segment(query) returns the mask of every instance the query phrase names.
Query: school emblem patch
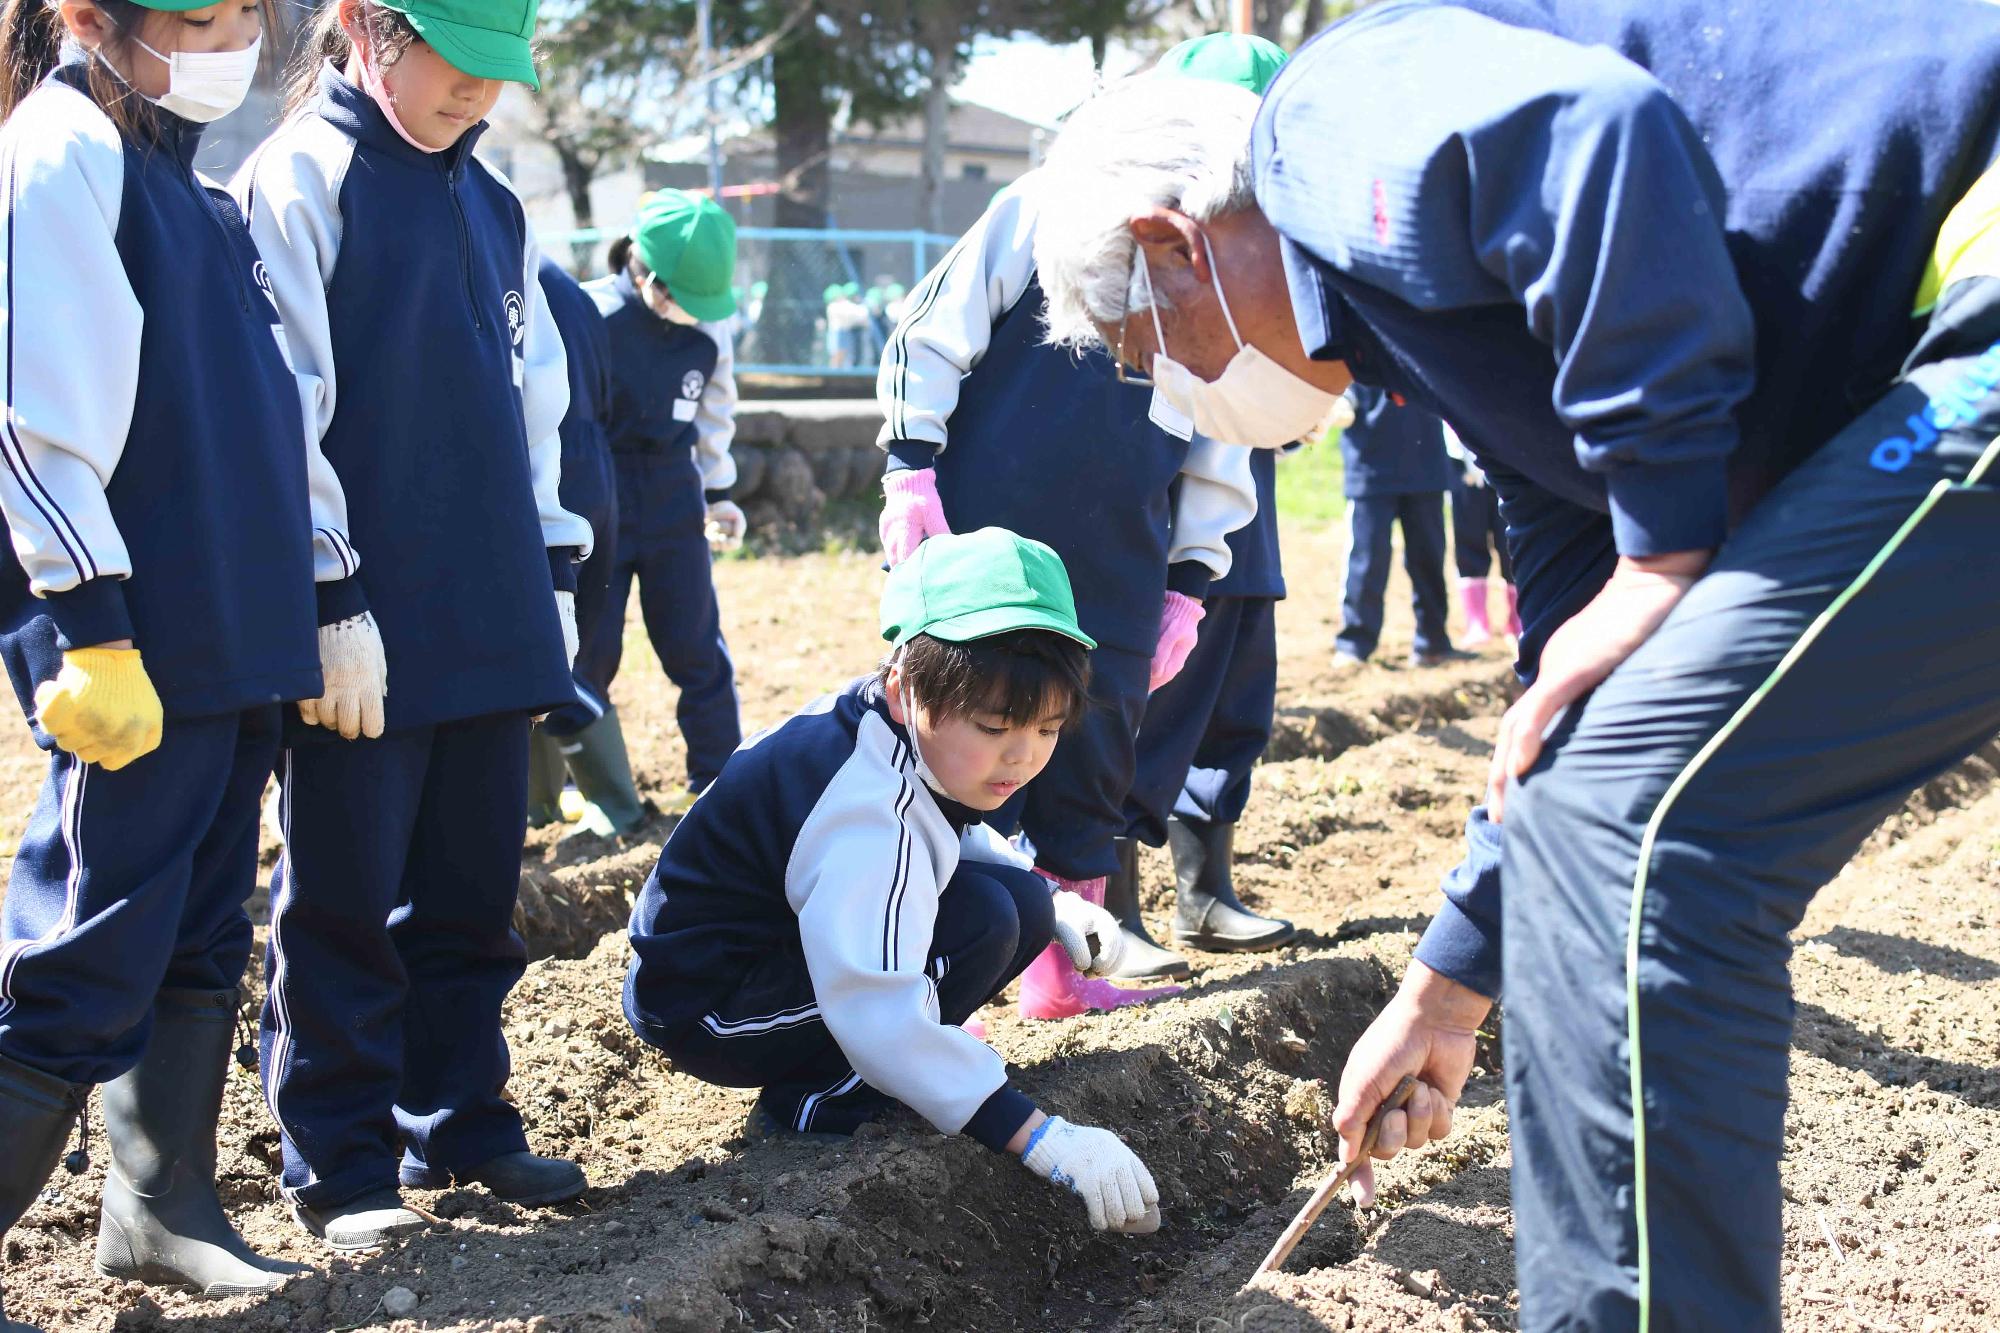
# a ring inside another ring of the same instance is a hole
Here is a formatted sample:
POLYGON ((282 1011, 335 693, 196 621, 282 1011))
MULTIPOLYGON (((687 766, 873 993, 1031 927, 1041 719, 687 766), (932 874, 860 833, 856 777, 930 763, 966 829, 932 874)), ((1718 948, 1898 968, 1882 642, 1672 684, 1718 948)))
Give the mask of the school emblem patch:
POLYGON ((271 303, 276 306, 275 292, 265 264, 261 259, 253 264, 253 281, 271 303))
POLYGON ((690 370, 685 374, 681 383, 681 392, 683 397, 690 400, 699 399, 705 386, 705 378, 700 371, 690 370))
POLYGON ((509 290, 505 297, 505 309, 510 337, 513 346, 521 347, 525 336, 525 315, 523 298, 519 292, 509 290))

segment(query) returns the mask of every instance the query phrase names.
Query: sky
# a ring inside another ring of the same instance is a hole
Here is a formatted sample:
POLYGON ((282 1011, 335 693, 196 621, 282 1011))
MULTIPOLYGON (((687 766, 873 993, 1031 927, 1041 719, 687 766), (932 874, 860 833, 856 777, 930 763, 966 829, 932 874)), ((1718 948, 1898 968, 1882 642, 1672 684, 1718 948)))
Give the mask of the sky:
MULTIPOLYGON (((978 103, 1036 123, 1051 124, 1060 115, 1084 100, 1090 91, 1093 73, 1088 41, 1058 47, 1033 39, 980 39, 955 91, 961 99, 978 103)), ((1107 59, 1108 73, 1113 77, 1134 71, 1142 61, 1133 51, 1113 42, 1107 59)))

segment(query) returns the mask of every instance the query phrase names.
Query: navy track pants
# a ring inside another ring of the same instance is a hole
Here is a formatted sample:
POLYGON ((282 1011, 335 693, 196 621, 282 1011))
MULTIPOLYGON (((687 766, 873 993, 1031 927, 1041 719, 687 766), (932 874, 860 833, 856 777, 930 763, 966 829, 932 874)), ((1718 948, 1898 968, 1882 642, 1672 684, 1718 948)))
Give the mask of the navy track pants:
POLYGON ((1498 495, 1490 484, 1475 486, 1465 483, 1462 473, 1455 473, 1450 492, 1451 525, 1454 563, 1458 577, 1485 580, 1491 571, 1496 553, 1502 580, 1512 582, 1512 564, 1500 515, 1498 495))
POLYGON ((689 788, 698 791, 710 784, 742 739, 733 664, 721 628, 704 525, 705 510, 698 482, 686 457, 621 453, 614 455, 619 515, 616 561, 612 566, 606 604, 592 635, 584 639, 575 669, 599 698, 606 698, 621 665, 625 612, 633 584, 637 583, 645 629, 668 677, 680 689, 676 717, 686 743, 689 788))
POLYGON ((375 740, 314 739, 283 751, 279 771, 287 848, 275 874, 262 1036, 266 1098, 283 1133, 283 1185, 289 1196, 312 1207, 327 1207, 397 1183, 399 1147, 413 1174, 458 1171, 527 1146, 519 1114, 501 1095, 510 1069, 500 1018, 503 1000, 525 970, 526 948, 512 927, 526 805, 528 717, 509 712, 391 733, 375 740))
POLYGON ((1195 647, 1178 675, 1150 697, 1136 741, 1136 775, 1125 805, 1126 833, 1156 847, 1165 843, 1169 816, 1191 824, 1236 823, 1250 795, 1252 770, 1271 739, 1277 668, 1274 597, 1217 597, 1207 600, 1195 647))
POLYGON ((1411 580, 1416 624, 1414 651, 1426 653, 1447 652, 1451 647, 1446 626, 1448 598, 1444 575, 1445 547, 1445 517, 1442 491, 1409 494, 1355 497, 1348 501, 1349 543, 1342 612, 1344 621, 1335 641, 1338 647, 1364 660, 1374 652, 1381 632, 1392 551, 1393 527, 1399 523, 1403 531, 1405 568, 1411 580))
POLYGON ((1084 717, 1063 733, 1042 773, 987 817, 986 823, 1007 835, 1022 829, 1035 846, 1037 865, 1067 879, 1078 880, 1110 875, 1118 866, 1114 843, 1125 831, 1124 804, 1134 777, 1136 736, 1147 705, 1151 658, 1102 645, 1091 653, 1091 704, 1084 717))
POLYGON ((280 707, 274 704, 235 713, 165 722, 160 748, 115 772, 52 751, 47 776, 15 859, 0 925, 0 1055, 71 1083, 102 1084, 127 1072, 145 1051, 156 993, 165 987, 218 991, 236 988, 248 958, 253 932, 242 906, 255 885, 260 801, 280 739, 280 707))
POLYGON ((1915 787, 1945 771, 2000 730, 2000 309, 2000 280, 1971 279, 1952 286, 1898 382, 1754 507, 1660 629, 1556 727, 1543 761, 1508 795, 1502 867, 1506 1058, 1522 1325, 1527 1330, 1775 1331, 1780 1327, 1780 1179, 1792 1015, 1788 937, 1815 894, 1915 787))
MULTIPOLYGON (((679 1071, 720 1086, 762 1088, 760 1102, 773 1118, 799 1132, 849 1133, 889 1104, 888 1099, 862 1082, 822 1021, 801 945, 794 941, 762 958, 733 990, 719 996, 700 1022, 671 1032, 638 1016, 632 993, 638 962, 627 976, 625 1012, 638 1035, 667 1054, 679 1071)), ((1051 942, 1054 920, 1050 883, 1037 874, 1011 866, 961 862, 941 895, 926 967, 936 983, 941 1023, 958 1026, 1000 992, 1051 942)))

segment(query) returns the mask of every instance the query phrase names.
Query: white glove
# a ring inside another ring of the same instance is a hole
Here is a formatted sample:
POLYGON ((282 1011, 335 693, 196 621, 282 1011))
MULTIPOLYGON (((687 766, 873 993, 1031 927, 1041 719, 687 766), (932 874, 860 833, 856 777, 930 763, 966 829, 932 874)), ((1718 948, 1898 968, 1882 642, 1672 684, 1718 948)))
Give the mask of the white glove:
POLYGON ((557 589, 555 595, 568 666, 573 669, 580 645, 580 639, 576 621, 575 594, 570 591, 557 589))
POLYGON ((386 661, 379 629, 370 612, 359 615, 318 629, 324 693, 318 700, 301 700, 298 705, 303 722, 337 731, 345 739, 380 737, 385 727, 386 661))
POLYGON ((1147 1167, 1116 1134, 1102 1128, 1074 1125, 1059 1117, 1051 1117, 1035 1130, 1023 1155, 1023 1164, 1036 1175, 1067 1188, 1084 1200, 1093 1229, 1151 1235, 1161 1224, 1158 1189, 1147 1167))
POLYGON ((1117 968, 1124 946, 1124 939, 1117 918, 1101 906, 1092 903, 1072 891, 1059 889, 1052 893, 1055 918, 1054 939, 1066 950, 1076 970, 1091 975, 1105 975, 1117 968))
POLYGON ((706 535, 711 547, 722 550, 734 550, 740 548, 747 530, 747 520, 741 508, 727 499, 708 504, 706 511, 706 535))

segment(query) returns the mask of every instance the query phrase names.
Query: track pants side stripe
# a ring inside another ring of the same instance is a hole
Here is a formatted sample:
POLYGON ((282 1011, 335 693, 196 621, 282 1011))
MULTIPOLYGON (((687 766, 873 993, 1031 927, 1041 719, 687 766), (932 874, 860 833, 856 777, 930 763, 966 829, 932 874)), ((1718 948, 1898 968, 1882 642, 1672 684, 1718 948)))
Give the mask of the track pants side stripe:
POLYGON ((1660 830, 1675 801, 1711 757, 1728 741, 1847 605, 1861 592, 1948 492, 1979 483, 2000 456, 2000 437, 1994 438, 1962 483, 1940 480, 1869 562, 1802 634, 1767 677, 1707 743, 1689 761, 1667 789, 1648 822, 1640 844, 1628 918, 1625 959, 1629 1082, 1634 1148, 1634 1204, 1637 1257, 1639 1333, 1649 1333, 1652 1272, 1649 1239, 1646 1151, 1638 974, 1640 937, 1649 867, 1660 830))

